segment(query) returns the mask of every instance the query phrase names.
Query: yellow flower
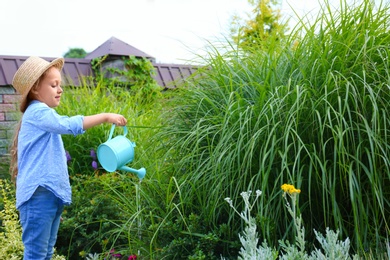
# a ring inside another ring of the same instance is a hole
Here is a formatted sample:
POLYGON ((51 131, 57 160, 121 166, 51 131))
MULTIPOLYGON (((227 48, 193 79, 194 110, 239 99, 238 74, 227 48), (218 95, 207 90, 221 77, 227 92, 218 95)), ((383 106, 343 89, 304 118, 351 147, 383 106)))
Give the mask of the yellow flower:
POLYGON ((290 195, 294 194, 298 194, 302 191, 299 189, 297 189, 293 186, 295 185, 287 184, 283 184, 281 187, 283 191, 290 194, 290 195))

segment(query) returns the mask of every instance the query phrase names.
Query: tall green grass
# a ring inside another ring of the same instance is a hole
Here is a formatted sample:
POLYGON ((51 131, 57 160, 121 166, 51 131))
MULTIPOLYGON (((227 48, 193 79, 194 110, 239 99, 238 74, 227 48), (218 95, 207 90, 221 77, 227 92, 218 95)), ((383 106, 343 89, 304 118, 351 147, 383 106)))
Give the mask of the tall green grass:
POLYGON ((215 254, 233 252, 242 226, 238 218, 228 214, 228 209, 224 202, 225 197, 238 198, 241 191, 261 189, 263 193, 257 209, 257 219, 262 231, 261 237, 276 247, 278 239, 287 238, 294 240, 290 235, 293 227, 287 216, 281 197, 280 185, 291 182, 302 190, 299 203, 308 237, 314 238, 313 228, 324 233, 327 227, 341 230, 341 237, 350 237, 354 251, 364 254, 367 250, 385 251, 384 240, 389 236, 390 212, 389 129, 389 26, 389 9, 388 5, 374 6, 373 2, 366 0, 350 5, 340 0, 340 8, 334 11, 326 0, 321 13, 310 24, 303 20, 284 41, 274 42, 275 46, 271 51, 254 50, 244 56, 239 49, 234 48, 229 52, 221 52, 217 49, 204 60, 208 65, 195 82, 189 81, 189 87, 177 92, 177 98, 173 100, 174 108, 167 117, 167 126, 158 135, 159 140, 165 140, 164 146, 169 148, 169 154, 180 191, 179 204, 183 227, 190 236, 195 236, 185 224, 191 214, 199 215, 208 231, 218 235, 218 246, 215 254))

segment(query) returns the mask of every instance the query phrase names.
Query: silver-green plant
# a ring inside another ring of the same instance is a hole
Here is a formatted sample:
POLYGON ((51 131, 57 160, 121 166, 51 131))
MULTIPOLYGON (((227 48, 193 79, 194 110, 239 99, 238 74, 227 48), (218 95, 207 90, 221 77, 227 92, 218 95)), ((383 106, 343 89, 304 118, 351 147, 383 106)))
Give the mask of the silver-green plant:
POLYGON ((307 259, 308 257, 305 248, 305 229, 302 222, 302 216, 297 214, 297 205, 298 195, 301 191, 300 189, 296 189, 293 185, 289 184, 283 184, 281 187, 283 191, 283 197, 285 201, 287 210, 292 217, 296 233, 295 238, 295 244, 291 244, 287 241, 279 240, 281 248, 286 252, 281 254, 281 259, 285 260, 294 259, 307 259), (290 203, 288 198, 292 199, 291 200, 291 205, 290 203))
POLYGON ((86 260, 98 260, 100 259, 99 256, 100 258, 99 254, 95 253, 91 254, 93 253, 89 253, 86 257, 86 260))
MULTIPOLYGON (((323 250, 315 248, 310 255, 306 252, 305 245, 305 230, 301 214, 297 215, 297 204, 298 196, 302 190, 296 188, 290 184, 283 184, 281 187, 283 191, 283 196, 285 203, 287 209, 292 218, 296 232, 296 239, 295 244, 291 244, 287 241, 280 240, 279 242, 284 252, 281 253, 280 259, 285 260, 301 259, 314 260, 323 260, 330 259, 334 260, 351 259, 349 254, 350 246, 350 241, 348 237, 345 241, 338 240, 339 231, 335 232, 326 227, 326 236, 324 237, 321 233, 314 230, 317 239, 323 250), (290 203, 288 197, 291 201, 291 205, 290 203)), ((353 259, 357 259, 357 255, 353 255, 353 259)))
POLYGON ((262 193, 257 189, 255 198, 252 203, 250 201, 251 191, 241 193, 244 203, 244 209, 241 213, 236 209, 231 198, 225 198, 225 200, 234 211, 238 214, 245 224, 244 232, 238 236, 242 245, 238 257, 239 260, 259 260, 257 259, 272 260, 278 259, 285 260, 293 260, 297 259, 304 260, 328 260, 326 259, 338 260, 359 259, 357 255, 350 256, 349 252, 350 248, 350 242, 348 238, 344 241, 339 241, 339 231, 334 232, 327 227, 325 238, 320 232, 314 231, 317 239, 322 249, 316 249, 309 255, 305 248, 305 241, 304 237, 305 230, 302 221, 302 216, 297 213, 297 202, 298 194, 302 191, 289 184, 283 184, 282 188, 284 192, 283 197, 286 203, 285 205, 293 220, 296 231, 296 241, 292 244, 287 241, 280 240, 281 250, 278 258, 278 251, 269 247, 265 240, 259 245, 258 233, 256 231, 257 227, 255 219, 251 216, 251 212, 258 198, 262 193), (290 202, 288 198, 292 199, 290 202))
MULTIPOLYGON (((315 231, 316 237, 321 246, 323 251, 316 248, 312 253, 309 259, 312 260, 319 259, 323 260, 330 259, 351 259, 351 256, 349 255, 350 245, 350 241, 347 237, 345 241, 338 241, 339 234, 339 230, 335 232, 327 228, 325 237, 319 232, 315 231)), ((352 259, 359 259, 355 254, 352 259)))
POLYGON ((230 198, 225 198, 225 199, 233 210, 238 214, 245 224, 245 228, 242 234, 243 235, 239 234, 239 238, 242 245, 241 250, 240 248, 238 259, 241 260, 256 260, 260 259, 269 260, 277 259, 277 251, 273 249, 268 246, 265 239, 258 247, 258 238, 256 220, 251 216, 251 212, 258 198, 261 194, 261 190, 256 190, 255 200, 251 204, 250 197, 253 191, 242 192, 241 195, 243 199, 244 203, 244 209, 242 212, 238 212, 230 198))

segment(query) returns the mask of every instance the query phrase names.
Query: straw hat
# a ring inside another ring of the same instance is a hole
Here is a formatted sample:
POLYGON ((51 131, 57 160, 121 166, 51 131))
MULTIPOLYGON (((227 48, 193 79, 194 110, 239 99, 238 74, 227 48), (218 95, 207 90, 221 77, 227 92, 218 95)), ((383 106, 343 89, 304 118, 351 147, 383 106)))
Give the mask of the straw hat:
POLYGON ((64 64, 64 58, 59 58, 52 60, 54 61, 49 62, 39 57, 31 56, 21 65, 15 74, 13 80, 12 84, 13 86, 21 96, 20 109, 23 113, 27 107, 27 98, 28 94, 35 83, 41 76, 46 70, 53 66, 61 70, 64 64))

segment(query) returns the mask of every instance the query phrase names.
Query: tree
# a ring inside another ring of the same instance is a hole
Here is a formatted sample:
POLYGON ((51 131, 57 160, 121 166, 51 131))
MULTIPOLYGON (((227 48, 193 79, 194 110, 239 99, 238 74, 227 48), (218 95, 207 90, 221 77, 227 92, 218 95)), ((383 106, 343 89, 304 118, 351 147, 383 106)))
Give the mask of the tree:
POLYGON ((64 58, 83 58, 85 57, 87 53, 84 49, 80 48, 71 48, 64 54, 64 58))
MULTIPOLYGON (((275 8, 280 0, 247 0, 254 8, 253 10, 254 18, 248 20, 244 26, 241 26, 236 29, 232 29, 233 37, 234 42, 240 47, 245 50, 251 50, 259 48, 266 49, 267 43, 271 38, 280 41, 284 36, 288 28, 287 23, 282 23, 281 20, 280 10, 275 8)), ((234 17, 234 20, 238 25, 240 18, 234 17)))

